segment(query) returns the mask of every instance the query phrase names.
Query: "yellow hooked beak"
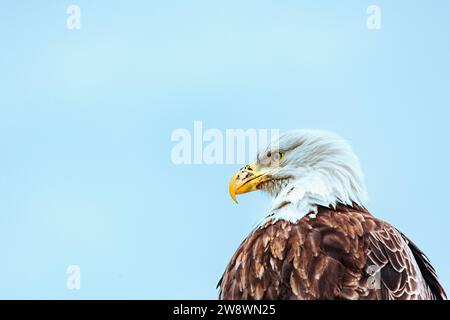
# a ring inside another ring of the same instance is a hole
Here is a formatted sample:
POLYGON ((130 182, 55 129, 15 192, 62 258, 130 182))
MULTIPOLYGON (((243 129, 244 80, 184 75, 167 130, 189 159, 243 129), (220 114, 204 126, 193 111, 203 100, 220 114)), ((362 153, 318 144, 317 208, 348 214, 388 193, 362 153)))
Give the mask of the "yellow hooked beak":
POLYGON ((271 174, 279 170, 278 169, 268 168, 263 168, 258 164, 252 164, 248 165, 237 172, 232 178, 229 185, 229 191, 230 195, 235 202, 238 203, 236 196, 238 194, 242 194, 257 190, 260 184, 266 181, 272 180, 271 174))

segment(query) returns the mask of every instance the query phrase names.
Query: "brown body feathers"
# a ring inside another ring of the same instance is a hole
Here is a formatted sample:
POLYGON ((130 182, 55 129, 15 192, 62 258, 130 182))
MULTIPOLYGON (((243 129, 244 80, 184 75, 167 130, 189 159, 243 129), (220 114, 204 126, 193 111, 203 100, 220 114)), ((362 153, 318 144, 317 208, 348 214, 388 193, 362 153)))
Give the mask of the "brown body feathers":
POLYGON ((335 209, 320 207, 316 216, 306 216, 294 223, 282 220, 269 221, 252 232, 242 243, 230 261, 223 276, 218 285, 221 299, 415 299, 445 299, 445 293, 437 279, 435 271, 424 254, 404 235, 388 224, 375 218, 365 209, 357 206, 351 207, 340 205, 335 209))

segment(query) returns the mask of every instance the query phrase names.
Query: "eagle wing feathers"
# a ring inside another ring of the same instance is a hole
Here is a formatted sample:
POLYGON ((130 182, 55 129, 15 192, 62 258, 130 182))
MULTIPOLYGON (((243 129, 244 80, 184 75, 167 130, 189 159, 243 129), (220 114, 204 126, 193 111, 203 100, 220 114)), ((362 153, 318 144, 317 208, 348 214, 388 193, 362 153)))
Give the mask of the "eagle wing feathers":
POLYGON ((307 215, 294 224, 283 220, 269 221, 255 230, 242 243, 228 265, 225 272, 218 285, 221 299, 440 299, 445 298, 445 294, 437 279, 435 271, 423 253, 414 244, 395 228, 375 218, 365 209, 357 206, 351 207, 340 205, 335 209, 320 207, 316 217, 311 218, 307 215))

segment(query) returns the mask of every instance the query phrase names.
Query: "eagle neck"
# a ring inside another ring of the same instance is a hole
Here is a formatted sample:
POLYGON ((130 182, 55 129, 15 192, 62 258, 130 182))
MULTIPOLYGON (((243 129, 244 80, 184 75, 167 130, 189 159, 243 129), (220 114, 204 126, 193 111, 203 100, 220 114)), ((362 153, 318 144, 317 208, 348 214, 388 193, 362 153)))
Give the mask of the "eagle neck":
POLYGON ((351 188, 351 182, 346 176, 339 172, 333 172, 324 169, 322 170, 311 170, 307 173, 292 179, 278 194, 274 196, 271 207, 267 215, 263 220, 261 224, 271 221, 285 220, 291 222, 295 222, 307 215, 314 218, 318 211, 318 207, 322 207, 335 208, 339 204, 350 206, 356 205, 363 206, 360 195, 355 190, 351 188))

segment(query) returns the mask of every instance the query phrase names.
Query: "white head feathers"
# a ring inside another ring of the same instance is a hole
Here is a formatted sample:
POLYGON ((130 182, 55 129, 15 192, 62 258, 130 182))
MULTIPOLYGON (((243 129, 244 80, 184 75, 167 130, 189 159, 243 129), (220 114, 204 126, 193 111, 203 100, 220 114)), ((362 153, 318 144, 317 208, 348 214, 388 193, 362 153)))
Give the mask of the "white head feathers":
POLYGON ((278 165, 282 168, 272 175, 273 182, 262 186, 261 189, 270 193, 274 199, 268 218, 282 219, 294 221, 309 213, 316 212, 318 206, 334 207, 338 203, 350 206, 354 204, 364 206, 367 196, 362 171, 358 159, 349 144, 343 139, 337 135, 329 132, 316 130, 295 130, 282 135, 271 143, 265 150, 258 155, 258 162, 277 152, 281 152, 282 157, 278 165))

